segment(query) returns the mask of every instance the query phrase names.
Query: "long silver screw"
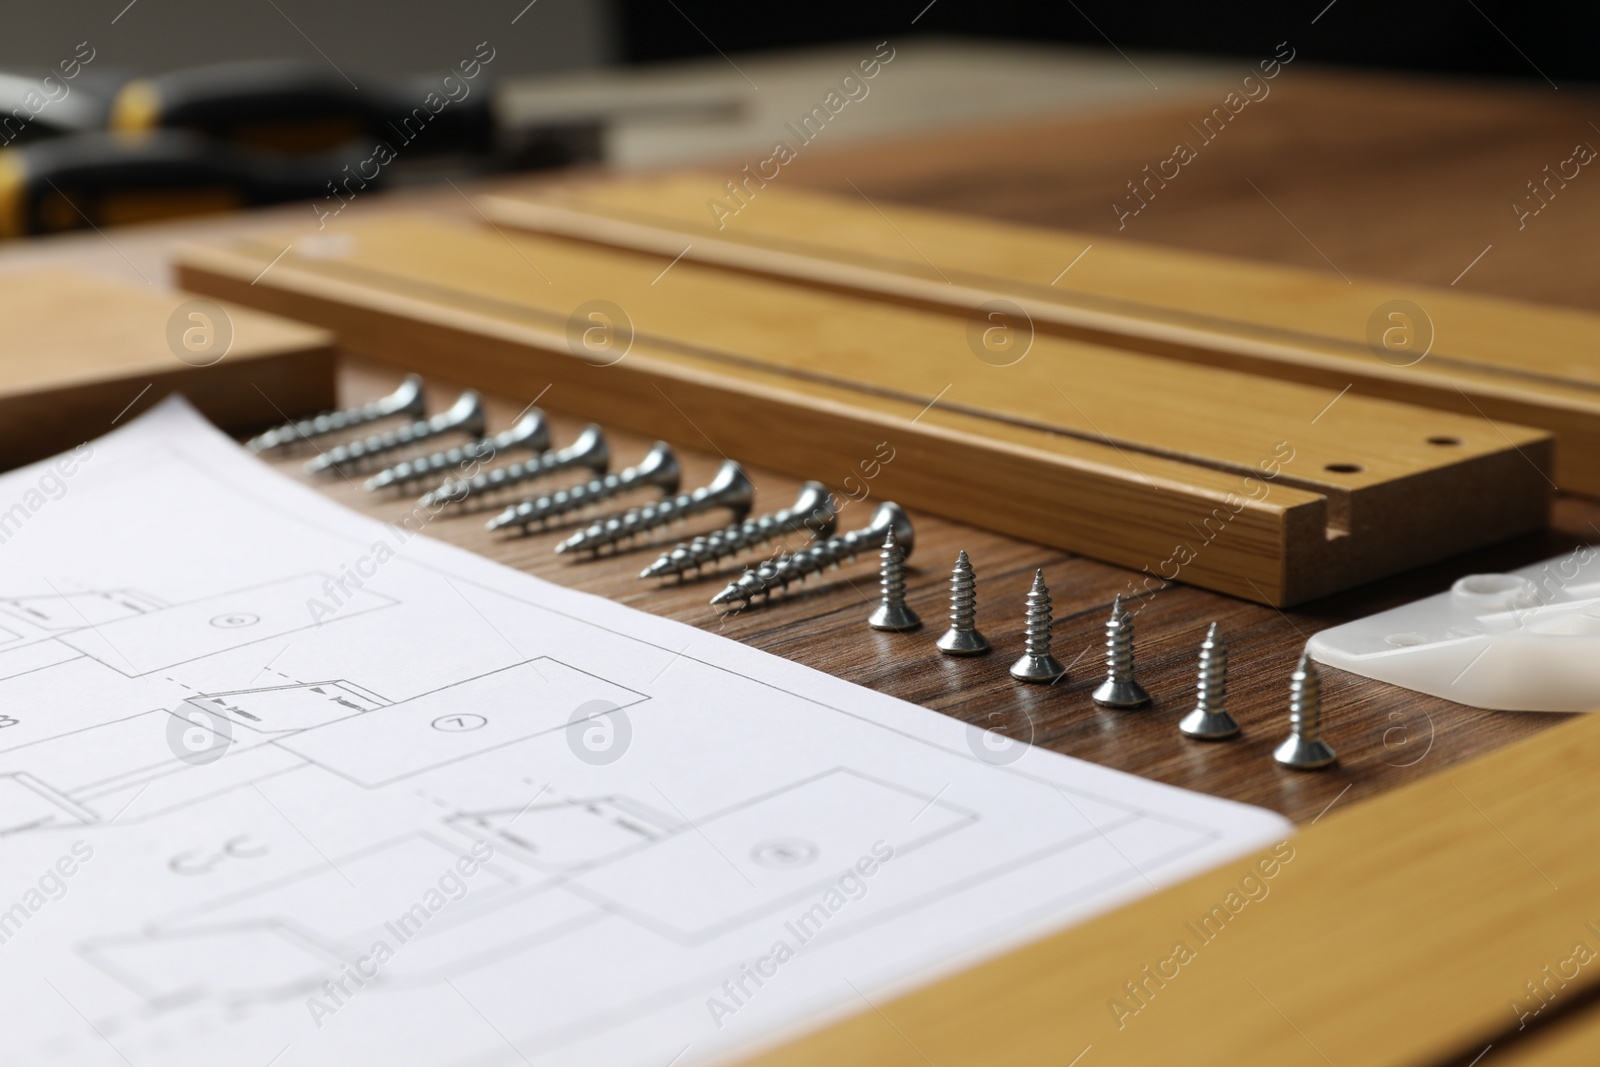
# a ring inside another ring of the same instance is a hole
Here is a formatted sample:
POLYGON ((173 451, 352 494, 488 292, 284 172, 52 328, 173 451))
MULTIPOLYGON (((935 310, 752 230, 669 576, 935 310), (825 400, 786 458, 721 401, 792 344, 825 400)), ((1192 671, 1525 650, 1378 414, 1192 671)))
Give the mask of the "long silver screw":
POLYGON ((338 446, 318 456, 306 465, 307 472, 315 473, 343 469, 380 455, 407 447, 449 433, 459 432, 474 438, 482 436, 486 427, 486 415, 481 398, 476 391, 468 390, 446 411, 427 420, 420 420, 396 429, 338 446))
POLYGON ((670 445, 657 441, 638 465, 577 485, 513 505, 486 524, 490 531, 512 526, 528 527, 536 523, 540 524, 639 488, 653 487, 672 494, 678 489, 681 473, 677 458, 670 445))
POLYGON ((875 510, 870 526, 831 537, 748 570, 711 599, 713 606, 747 606, 758 597, 769 599, 773 591, 854 558, 874 544, 881 543, 885 534, 892 528, 899 547, 908 558, 915 544, 914 528, 904 510, 895 502, 884 502, 875 510))
POLYGON ((1228 646, 1219 636, 1219 625, 1214 622, 1210 626, 1199 650, 1196 706, 1179 723, 1179 730, 1187 736, 1204 740, 1219 740, 1236 736, 1240 731, 1239 725, 1226 708, 1226 692, 1228 661, 1228 646))
POLYGON ((1053 683, 1065 675, 1067 669, 1051 653, 1053 633, 1052 602, 1040 568, 1027 595, 1026 614, 1026 643, 1024 655, 1017 660, 1010 669, 1011 676, 1020 681, 1042 683, 1053 683))
POLYGON ((737 554, 747 548, 773 540, 782 535, 805 529, 820 537, 830 536, 837 525, 838 509, 833 496, 821 482, 807 481, 790 507, 737 523, 678 545, 661 556, 640 574, 641 578, 681 576, 737 554))
POLYGON ((886 531, 880 554, 880 574, 881 602, 869 617, 868 625, 874 629, 888 631, 908 631, 921 626, 921 619, 906 603, 905 552, 899 544, 892 524, 886 531))
POLYGON ((536 458, 481 472, 467 479, 450 479, 421 497, 418 504, 425 507, 440 506, 447 503, 458 503, 574 468, 587 469, 597 475, 604 475, 609 467, 610 450, 602 429, 592 423, 584 429, 573 444, 562 450, 544 452, 536 458))
POLYGON ((1151 697, 1134 678, 1134 642, 1133 619, 1124 606, 1122 597, 1119 593, 1115 598, 1106 627, 1106 655, 1107 677, 1091 696, 1094 702, 1103 706, 1115 708, 1135 708, 1150 704, 1151 697))
POLYGON ((615 545, 678 520, 721 508, 729 510, 737 521, 747 515, 753 503, 754 486, 739 463, 729 460, 724 462, 711 482, 706 486, 601 520, 574 534, 554 547, 560 553, 586 549, 597 551, 604 547, 615 545))
POLYGON ((1309 658, 1309 652, 1303 652, 1290 681, 1290 737, 1274 750, 1274 759, 1281 764, 1298 769, 1317 769, 1336 763, 1336 752, 1321 739, 1320 679, 1315 663, 1309 658))
POLYGON ((936 647, 945 654, 960 656, 978 655, 990 650, 989 641, 976 629, 976 576, 965 550, 960 550, 950 581, 950 628, 936 641, 936 647))
POLYGON ((251 452, 260 453, 281 449, 310 438, 350 429, 395 416, 406 415, 417 421, 425 416, 425 400, 422 377, 414 374, 406 377, 398 388, 387 396, 348 409, 323 413, 311 418, 292 421, 258 435, 247 442, 246 446, 251 452))
POLYGON ((499 456, 500 452, 523 448, 537 454, 548 448, 549 428, 543 413, 535 409, 522 416, 512 428, 494 436, 480 438, 465 445, 404 461, 370 477, 364 484, 369 491, 404 485, 443 474, 472 461, 499 456))

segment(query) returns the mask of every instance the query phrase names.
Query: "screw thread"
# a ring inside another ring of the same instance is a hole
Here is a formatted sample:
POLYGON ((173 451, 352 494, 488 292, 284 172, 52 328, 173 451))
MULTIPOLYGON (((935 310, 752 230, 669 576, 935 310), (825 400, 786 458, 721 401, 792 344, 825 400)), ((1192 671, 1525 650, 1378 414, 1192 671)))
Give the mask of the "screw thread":
POLYGON ((1035 579, 1026 599, 1026 653, 1033 658, 1049 656, 1053 637, 1052 601, 1042 575, 1042 569, 1036 572, 1035 579))
POLYGON ((692 491, 636 508, 631 508, 621 514, 594 523, 573 535, 556 548, 561 552, 583 549, 597 549, 616 544, 649 531, 714 509, 724 504, 726 496, 707 487, 701 487, 692 491))
POLYGON ((541 421, 531 421, 526 424, 490 437, 481 437, 460 446, 404 461, 372 477, 366 484, 367 489, 377 489, 408 484, 442 473, 468 462, 495 456, 501 451, 538 440, 547 434, 541 421))
POLYGON ((348 409, 323 413, 313 417, 294 421, 261 434, 249 441, 246 446, 253 452, 270 451, 307 438, 353 428, 401 413, 410 413, 420 416, 422 397, 419 379, 409 380, 391 395, 348 409))
POLYGON ((608 474, 579 485, 570 487, 518 504, 515 510, 518 522, 529 522, 545 520, 621 494, 633 486, 640 478, 636 468, 628 468, 623 471, 608 474))
POLYGON ((954 566, 950 580, 950 610, 949 615, 952 629, 965 633, 975 631, 976 611, 976 576, 966 552, 962 549, 954 566))
POLYGON ((1307 742, 1320 740, 1321 707, 1320 702, 1320 677, 1314 662, 1304 652, 1290 680, 1290 717, 1291 735, 1307 742))
POLYGON ((738 600, 748 603, 759 596, 770 596, 774 589, 786 588, 792 582, 798 581, 858 556, 878 531, 870 527, 828 538, 761 564, 745 572, 712 600, 713 604, 726 604, 738 600))
POLYGON ((1199 650, 1196 709, 1205 714, 1226 714, 1226 687, 1228 664, 1228 649, 1226 643, 1219 637, 1217 624, 1213 622, 1199 650))
POLYGON ((427 420, 419 420, 398 428, 335 447, 309 463, 306 468, 314 472, 346 466, 367 458, 402 448, 452 431, 465 430, 476 435, 482 431, 483 415, 481 408, 459 406, 427 420))
POLYGON ((460 502, 472 497, 536 480, 576 467, 585 466, 602 466, 606 450, 583 444, 560 450, 548 450, 533 458, 479 473, 467 479, 453 479, 443 483, 422 497, 420 503, 427 506, 448 502, 460 502))
POLYGON ((896 608, 904 606, 907 585, 904 564, 905 556, 896 539, 893 529, 887 531, 880 553, 880 587, 884 605, 896 608))
POLYGON ((1133 681, 1133 619, 1127 611, 1119 594, 1115 599, 1106 629, 1106 654, 1107 676, 1111 681, 1122 683, 1133 681))
POLYGON ((733 524, 685 543, 681 543, 657 559, 645 572, 645 577, 679 576, 737 554, 747 548, 767 542, 783 534, 804 528, 813 515, 788 509, 778 511, 733 524))

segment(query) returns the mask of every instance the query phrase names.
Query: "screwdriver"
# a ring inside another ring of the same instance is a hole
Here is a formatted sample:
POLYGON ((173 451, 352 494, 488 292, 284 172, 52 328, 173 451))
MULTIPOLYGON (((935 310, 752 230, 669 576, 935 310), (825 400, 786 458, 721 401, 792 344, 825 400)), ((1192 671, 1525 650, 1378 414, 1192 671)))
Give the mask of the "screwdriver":
POLYGON ((127 224, 182 215, 210 213, 303 198, 322 198, 330 178, 351 162, 349 152, 297 158, 246 154, 188 131, 164 130, 146 134, 82 133, 0 150, 0 237, 6 238, 84 228, 127 224))

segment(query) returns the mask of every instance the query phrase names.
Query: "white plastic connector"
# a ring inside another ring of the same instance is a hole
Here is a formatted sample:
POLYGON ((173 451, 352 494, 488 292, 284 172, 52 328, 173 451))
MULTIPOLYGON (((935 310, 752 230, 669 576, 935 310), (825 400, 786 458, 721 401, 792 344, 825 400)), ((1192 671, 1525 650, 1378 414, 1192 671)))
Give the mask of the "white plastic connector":
POLYGON ((1307 643, 1312 657, 1320 663, 1471 706, 1500 710, 1571 712, 1600 709, 1600 547, 1584 545, 1567 554, 1506 574, 1475 574, 1461 578, 1446 592, 1317 633, 1307 643))

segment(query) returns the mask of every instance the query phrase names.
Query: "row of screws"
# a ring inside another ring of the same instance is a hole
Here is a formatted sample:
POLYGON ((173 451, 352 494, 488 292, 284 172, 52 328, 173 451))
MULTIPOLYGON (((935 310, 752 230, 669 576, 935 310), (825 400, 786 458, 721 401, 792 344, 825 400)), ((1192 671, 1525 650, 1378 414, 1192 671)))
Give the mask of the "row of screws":
MULTIPOLYGON (((593 480, 512 505, 487 524, 490 530, 539 525, 639 488, 657 487, 664 499, 596 521, 557 545, 556 552, 611 548, 677 520, 723 507, 734 516, 730 525, 669 549, 639 575, 643 578, 684 575, 791 532, 810 531, 812 544, 749 569, 710 600, 717 607, 746 607, 793 583, 857 557, 868 545, 879 543, 881 601, 867 621, 873 629, 901 632, 921 627, 921 618, 907 605, 905 563, 916 541, 910 519, 897 503, 881 503, 867 527, 836 535, 838 506, 822 483, 808 481, 791 507, 750 519, 754 487, 738 463, 726 461, 709 485, 679 495, 680 466, 671 446, 658 441, 635 466, 609 474, 610 451, 601 428, 590 424, 569 448, 550 452, 548 427, 542 412, 530 409, 511 430, 489 437, 481 397, 469 389, 445 413, 426 419, 421 379, 413 374, 390 395, 357 407, 287 424, 248 441, 251 451, 270 452, 319 436, 402 415, 412 420, 399 428, 337 446, 307 464, 310 471, 342 471, 448 433, 466 433, 468 444, 402 461, 366 480, 367 489, 402 487, 514 449, 532 451, 535 457, 465 478, 450 478, 420 498, 425 507, 455 503, 571 469, 591 469, 593 480)), ((1308 654, 1302 654, 1290 683, 1290 737, 1273 752, 1279 764, 1304 769, 1327 767, 1338 759, 1320 733, 1320 679, 1308 654)), ((1196 706, 1177 724, 1184 735, 1205 741, 1237 737, 1241 727, 1226 710, 1227 648, 1213 622, 1199 650, 1196 706)), ((1106 624, 1105 679, 1091 696, 1101 706, 1126 710, 1148 706, 1152 698, 1135 678, 1133 618, 1118 595, 1106 624)), ((1026 598, 1025 651, 1009 670, 1018 682, 1055 684, 1067 671, 1051 652, 1053 621, 1051 596, 1039 569, 1026 598)), ((954 656, 981 655, 992 647, 976 626, 976 575, 966 552, 961 551, 950 577, 950 626, 935 643, 940 652, 954 656)))
MULTIPOLYGON (((1290 737, 1274 751, 1274 758, 1283 765, 1300 769, 1315 769, 1332 765, 1338 757, 1321 737, 1320 682, 1315 665, 1304 652, 1290 680, 1290 737)), ((1177 724, 1183 735, 1202 740, 1223 740, 1240 735, 1240 725, 1226 710, 1227 647, 1213 622, 1199 650, 1196 706, 1177 724)), ((1119 594, 1114 600, 1105 629, 1105 679, 1091 694, 1095 704, 1114 709, 1133 709, 1149 706, 1152 698, 1134 676, 1134 621, 1119 594)), ((1025 603, 1025 653, 1010 667, 1010 676, 1021 682, 1055 684, 1068 671, 1051 652, 1053 633, 1052 602, 1041 570, 1036 571, 1025 603)), ((950 627, 935 643, 940 652, 966 657, 990 651, 990 644, 976 628, 976 576, 966 551, 960 551, 950 579, 950 627)), ((875 629, 903 631, 917 628, 921 621, 905 602, 905 555, 892 528, 884 540, 881 555, 881 602, 867 622, 875 629)))

